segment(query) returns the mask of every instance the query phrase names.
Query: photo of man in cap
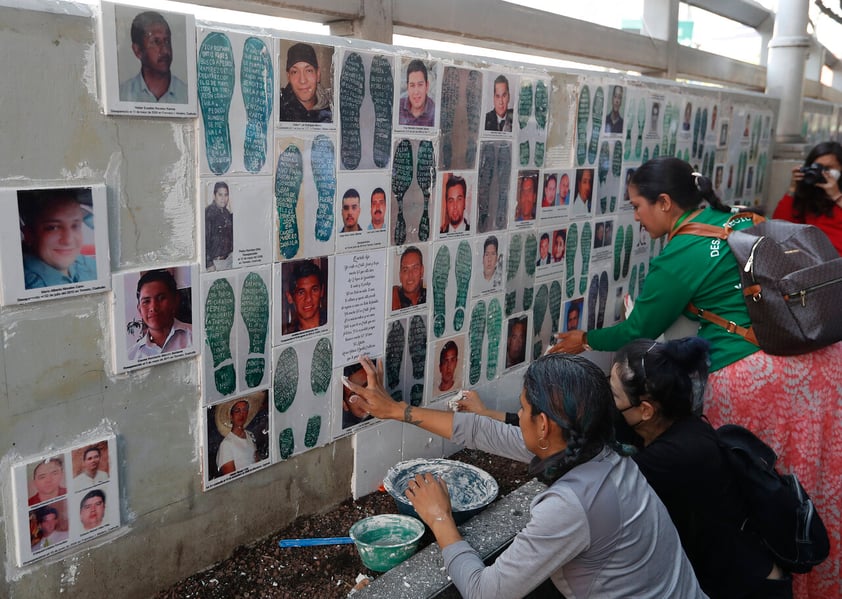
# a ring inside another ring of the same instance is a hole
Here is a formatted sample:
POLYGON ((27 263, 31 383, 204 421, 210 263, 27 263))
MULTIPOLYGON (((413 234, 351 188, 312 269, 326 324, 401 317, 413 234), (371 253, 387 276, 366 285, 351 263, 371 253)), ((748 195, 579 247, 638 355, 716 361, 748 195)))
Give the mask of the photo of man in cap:
POLYGON ((286 65, 287 85, 281 89, 279 111, 279 121, 287 122, 332 123, 331 95, 330 90, 323 87, 320 80, 321 74, 316 52, 312 45, 304 43, 296 43, 287 48, 286 65))

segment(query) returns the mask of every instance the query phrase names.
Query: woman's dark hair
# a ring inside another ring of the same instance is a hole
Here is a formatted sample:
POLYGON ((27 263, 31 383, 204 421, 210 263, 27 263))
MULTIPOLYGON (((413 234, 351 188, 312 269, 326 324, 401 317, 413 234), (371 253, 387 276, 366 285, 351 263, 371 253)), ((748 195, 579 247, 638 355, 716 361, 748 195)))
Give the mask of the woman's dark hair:
MULTIPOLYGON (((834 203, 832 198, 829 198, 825 190, 815 185, 799 181, 796 186, 793 202, 793 209, 797 216, 802 216, 809 214, 832 216, 834 203)), ((804 166, 812 165, 820 157, 826 155, 833 155, 841 165, 842 163, 842 145, 834 141, 826 141, 818 144, 809 152, 804 162, 804 166)))
POLYGON ((633 406, 640 405, 641 401, 646 400, 658 405, 662 416, 670 420, 680 420, 701 412, 701 402, 709 366, 709 343, 701 337, 689 337, 660 343, 647 339, 639 339, 624 346, 615 354, 614 363, 622 386, 633 406))
POLYGON ((672 157, 658 157, 648 161, 638 168, 631 177, 629 184, 635 186, 639 195, 643 196, 650 204, 655 204, 661 194, 668 194, 674 202, 685 211, 697 209, 702 201, 707 201, 712 208, 724 212, 731 212, 730 208, 724 205, 714 191, 712 182, 709 178, 700 174, 695 174, 691 165, 683 160, 672 157))
POLYGON ((555 457, 547 460, 542 476, 544 482, 551 483, 576 466, 586 462, 600 453, 606 445, 620 450, 615 441, 613 418, 614 404, 610 387, 603 371, 593 363, 583 357, 565 354, 549 354, 531 363, 524 376, 524 392, 534 417, 542 413, 560 426, 562 435, 567 444, 566 450, 555 457))

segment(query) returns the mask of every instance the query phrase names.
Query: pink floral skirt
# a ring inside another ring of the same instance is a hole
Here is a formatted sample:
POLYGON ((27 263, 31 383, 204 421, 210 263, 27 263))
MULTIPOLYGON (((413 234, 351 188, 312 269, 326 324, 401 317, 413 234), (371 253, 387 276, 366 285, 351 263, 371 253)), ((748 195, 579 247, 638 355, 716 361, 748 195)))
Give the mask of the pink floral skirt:
POLYGON ((839 566, 842 555, 842 423, 842 342, 802 356, 773 356, 759 351, 710 375, 704 403, 704 412, 715 428, 729 422, 748 428, 773 448, 779 456, 778 469, 783 472, 794 472, 813 500, 828 532, 831 547, 828 559, 807 574, 794 576, 794 598, 799 599, 819 599, 842 598, 842 571, 839 566))

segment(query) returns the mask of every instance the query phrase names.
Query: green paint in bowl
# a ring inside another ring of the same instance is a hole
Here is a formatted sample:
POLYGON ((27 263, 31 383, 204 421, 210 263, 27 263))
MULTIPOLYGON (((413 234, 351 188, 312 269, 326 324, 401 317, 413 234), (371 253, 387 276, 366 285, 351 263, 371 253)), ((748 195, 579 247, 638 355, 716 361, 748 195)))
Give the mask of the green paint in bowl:
POLYGON ((354 541, 362 562, 368 569, 379 572, 385 572, 413 555, 417 550, 419 542, 425 531, 425 525, 419 520, 410 516, 395 514, 384 514, 368 517, 358 521, 350 528, 349 535, 354 541))

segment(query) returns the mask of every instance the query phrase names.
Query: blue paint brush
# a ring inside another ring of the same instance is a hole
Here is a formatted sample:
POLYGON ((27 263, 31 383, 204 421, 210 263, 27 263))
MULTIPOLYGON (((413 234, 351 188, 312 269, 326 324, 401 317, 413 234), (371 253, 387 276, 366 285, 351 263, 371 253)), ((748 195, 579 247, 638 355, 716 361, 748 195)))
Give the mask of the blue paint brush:
POLYGON ((278 542, 280 548, 289 547, 301 547, 325 545, 353 544, 354 542, 351 537, 326 537, 324 538, 313 538, 291 539, 283 539, 278 542))

